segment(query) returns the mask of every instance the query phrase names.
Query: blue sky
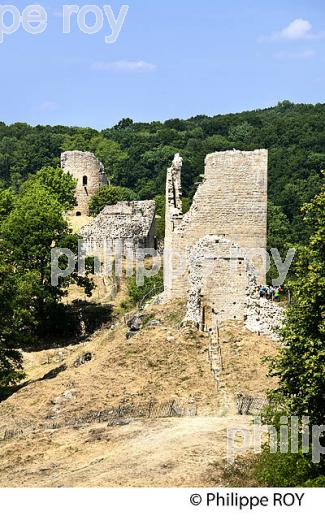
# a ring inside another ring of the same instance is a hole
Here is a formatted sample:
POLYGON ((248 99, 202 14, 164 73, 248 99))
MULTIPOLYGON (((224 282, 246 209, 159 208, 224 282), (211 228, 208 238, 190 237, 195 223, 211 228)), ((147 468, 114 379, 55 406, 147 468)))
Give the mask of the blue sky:
MULTIPOLYGON (((14 34, 4 36, 4 42, 0 46, 1 80, 0 85, 0 120, 7 123, 22 121, 32 124, 61 124, 105 128, 117 123, 124 116, 139 121, 164 120, 177 117, 186 118, 199 114, 212 115, 270 106, 285 98, 296 102, 325 102, 325 10, 324 0, 199 0, 129 0, 109 2, 105 0, 97 3, 98 8, 110 4, 116 17, 122 4, 129 4, 129 9, 116 44, 106 44, 104 39, 111 31, 106 17, 103 29, 96 34, 86 35, 78 29, 75 15, 71 19, 71 34, 62 34, 62 7, 66 0, 39 1, 48 13, 48 25, 46 31, 39 35, 27 34, 22 27, 14 34)), ((28 1, 9 2, 22 11, 28 1)), ((86 23, 92 24, 94 19, 90 15, 86 23)), ((81 7, 87 2, 73 1, 81 7)), ((4 20, 9 25, 8 15, 4 20)))

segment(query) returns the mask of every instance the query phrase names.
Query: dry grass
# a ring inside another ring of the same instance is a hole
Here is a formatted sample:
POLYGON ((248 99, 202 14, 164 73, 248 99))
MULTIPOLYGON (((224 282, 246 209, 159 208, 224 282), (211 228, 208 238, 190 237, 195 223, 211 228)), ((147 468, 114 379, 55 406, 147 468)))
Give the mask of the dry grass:
MULTIPOLYGON (((65 363, 68 369, 51 380, 31 383, 0 405, 0 439, 7 430, 22 430, 21 434, 0 443, 0 485, 25 486, 187 486, 210 485, 209 464, 219 461, 223 467, 228 426, 249 425, 250 419, 246 417, 218 417, 220 401, 207 359, 207 339, 205 334, 180 326, 184 313, 183 302, 177 302, 171 305, 149 306, 145 311, 145 322, 151 319, 160 320, 160 325, 154 329, 146 327, 127 342, 125 335, 127 331, 122 319, 114 329, 107 327, 97 332, 89 341, 59 349, 25 354, 25 365, 28 379, 33 380, 41 377, 52 369, 65 363), (93 411, 100 411, 125 401, 131 403, 144 403, 152 399, 161 402, 172 400, 197 403, 199 417, 134 421, 123 427, 108 428, 103 425, 90 425, 80 428, 67 427, 68 423, 93 411), (93 356, 90 362, 78 368, 73 367, 77 357, 89 351, 93 356), (45 429, 54 423, 63 426, 57 430, 45 429)), ((227 324, 221 329, 222 350, 224 365, 223 381, 225 393, 232 396, 239 391, 261 396, 271 383, 266 377, 266 368, 261 365, 261 357, 275 353, 276 345, 271 341, 253 334, 236 324, 227 324)), ((222 471, 218 469, 213 478, 225 481, 222 471)))
POLYGON ((229 322, 221 327, 220 334, 222 355, 224 367, 222 375, 222 380, 228 391, 233 394, 242 393, 261 397, 265 396, 266 392, 276 386, 276 381, 272 378, 268 378, 268 363, 262 362, 266 357, 275 356, 278 347, 277 343, 263 336, 259 336, 247 330, 242 324, 234 322, 229 322))
POLYGON ((1 462, 0 485, 6 487, 164 487, 202 487, 225 483, 228 477, 224 475, 227 451, 227 428, 236 427, 250 428, 250 421, 248 417, 190 417, 175 419, 162 419, 132 422, 122 427, 108 428, 102 425, 97 425, 79 429, 63 429, 55 431, 37 432, 3 444, 1 448, 1 462), (217 459, 220 465, 214 464, 217 459))
POLYGON ((90 411, 99 411, 118 404, 123 400, 140 403, 153 399, 164 401, 172 399, 197 400, 200 413, 214 413, 216 408, 216 398, 215 387, 206 358, 206 339, 204 335, 180 329, 175 312, 175 306, 171 306, 171 313, 166 305, 164 308, 156 307, 155 312, 147 311, 153 318, 160 320, 161 324, 157 329, 144 329, 128 342, 125 337, 127 329, 122 322, 115 330, 105 329, 96 333, 89 341, 62 349, 37 352, 25 355, 28 379, 37 379, 64 362, 69 368, 52 380, 33 383, 22 389, 5 402, 0 405, 0 434, 9 429, 35 427, 40 427, 50 421, 62 422, 85 414, 90 411), (73 364, 77 357, 86 352, 92 353, 93 357, 91 362, 76 369, 73 364), (64 397, 65 391, 70 393, 68 398, 64 397))

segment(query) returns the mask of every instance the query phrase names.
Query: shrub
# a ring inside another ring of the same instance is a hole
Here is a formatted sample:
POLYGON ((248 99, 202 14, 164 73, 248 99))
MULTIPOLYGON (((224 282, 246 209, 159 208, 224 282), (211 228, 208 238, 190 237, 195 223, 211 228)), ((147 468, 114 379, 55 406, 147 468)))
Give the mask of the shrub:
POLYGON ((137 281, 135 276, 129 279, 128 284, 128 294, 130 301, 134 304, 141 304, 163 291, 163 276, 161 271, 155 276, 149 278, 145 278, 144 285, 138 287, 137 281))
POLYGON ((89 206, 89 212, 91 216, 97 216, 105 207, 110 205, 114 205, 122 201, 133 201, 137 199, 137 196, 135 192, 128 188, 110 185, 106 185, 99 188, 93 196, 90 201, 89 206))
POLYGON ((320 477, 322 470, 322 464, 312 464, 310 455, 303 454, 300 452, 296 454, 288 453, 282 453, 278 452, 274 454, 269 452, 269 447, 264 447, 262 454, 256 468, 256 473, 257 479, 262 485, 272 487, 301 487, 308 481, 312 481, 309 479, 325 479, 325 477, 320 477))

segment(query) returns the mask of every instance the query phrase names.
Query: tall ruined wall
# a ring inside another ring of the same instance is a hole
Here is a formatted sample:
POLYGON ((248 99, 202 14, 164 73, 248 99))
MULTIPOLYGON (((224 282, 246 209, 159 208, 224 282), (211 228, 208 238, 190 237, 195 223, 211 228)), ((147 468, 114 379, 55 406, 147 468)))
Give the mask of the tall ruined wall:
POLYGON ((165 253, 164 257, 164 284, 167 297, 169 297, 165 288, 169 288, 171 284, 172 268, 168 268, 169 264, 173 262, 173 258, 166 253, 172 251, 174 247, 174 232, 176 228, 181 222, 183 217, 182 210, 181 172, 182 166, 182 159, 179 154, 176 154, 171 166, 167 171, 166 186, 165 231, 164 249, 165 253))
POLYGON ((189 286, 186 320, 194 322, 204 330, 216 330, 218 323, 229 320, 237 320, 244 321, 247 316, 247 298, 250 293, 257 289, 251 266, 240 248, 227 239, 212 235, 209 235, 199 240, 189 253, 189 286))
MULTIPOLYGON (((183 216, 173 208, 173 201, 171 197, 167 198, 166 218, 165 257, 164 261, 165 275, 165 294, 167 298, 185 298, 189 287, 188 276, 188 251, 201 238, 207 235, 217 235, 225 238, 241 247, 252 261, 254 266, 258 271, 257 279, 262 284, 265 280, 265 273, 262 258, 256 258, 256 250, 262 257, 266 247, 267 225, 267 172, 268 154, 267 150, 239 151, 230 151, 213 153, 206 157, 205 172, 203 179, 194 197, 190 211, 183 216)), ((181 161, 177 156, 167 173, 167 193, 175 193, 178 183, 178 176, 180 175, 181 161), (168 186, 175 186, 171 190, 168 186)))
POLYGON ((89 152, 73 151, 68 151, 61 154, 61 167, 64 171, 68 172, 77 180, 76 195, 77 205, 71 213, 75 215, 88 215, 89 207, 89 201, 91 197, 97 190, 100 186, 107 183, 103 164, 97 159, 95 155, 89 152))

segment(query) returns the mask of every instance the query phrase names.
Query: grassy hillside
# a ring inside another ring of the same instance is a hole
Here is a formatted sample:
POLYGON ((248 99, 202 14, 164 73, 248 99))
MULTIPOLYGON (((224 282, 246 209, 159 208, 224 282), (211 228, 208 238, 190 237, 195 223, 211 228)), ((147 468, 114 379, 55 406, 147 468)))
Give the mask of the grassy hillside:
POLYGON ((263 356, 275 354, 277 345, 269 339, 251 333, 238 324, 225 324, 220 331, 224 366, 222 377, 222 388, 218 389, 211 373, 207 352, 207 335, 192 329, 180 327, 184 312, 183 303, 176 302, 172 304, 148 307, 145 312, 143 329, 127 342, 125 335, 127 330, 122 321, 112 329, 108 326, 99 331, 86 342, 55 349, 23 354, 27 380, 31 383, 0 404, 0 486, 184 486, 213 485, 216 478, 221 486, 226 483, 222 476, 227 444, 227 427, 251 426, 251 417, 236 415, 236 393, 263 396, 273 383, 266 377, 266 367, 262 363, 263 356), (189 410, 196 409, 198 415, 173 418, 135 418, 115 424, 107 416, 99 423, 98 414, 112 407, 135 405, 141 407, 154 400, 159 404, 173 401, 189 410), (67 368, 52 379, 40 380, 44 375, 64 364, 67 368), (76 366, 76 360, 86 353, 91 354, 85 364, 76 366), (211 473, 210 464, 220 463, 220 471, 211 473), (156 323, 152 329, 149 322, 154 319, 156 323))

